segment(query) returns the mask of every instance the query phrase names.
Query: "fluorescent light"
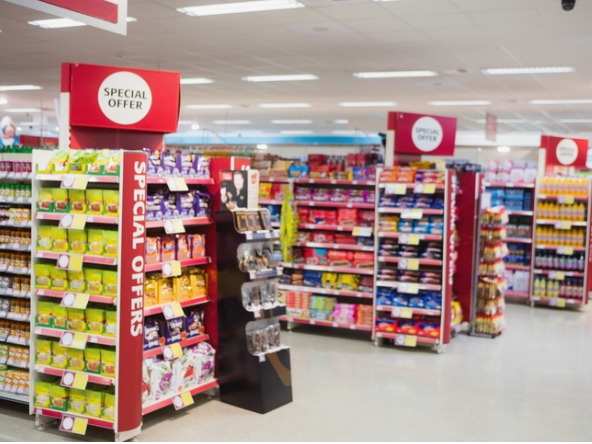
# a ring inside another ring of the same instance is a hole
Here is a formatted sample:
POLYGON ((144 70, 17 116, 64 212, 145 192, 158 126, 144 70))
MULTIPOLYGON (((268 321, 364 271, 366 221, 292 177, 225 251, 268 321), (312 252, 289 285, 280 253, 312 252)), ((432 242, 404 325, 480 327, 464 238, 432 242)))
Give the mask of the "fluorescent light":
POLYGON ((315 75, 309 74, 297 74, 293 75, 273 75, 251 76, 243 77, 242 80, 252 82, 263 82, 286 81, 297 81, 312 80, 316 80, 319 78, 315 75))
POLYGON ((575 71, 575 68, 571 67, 563 66, 557 67, 534 67, 512 68, 492 68, 482 69, 481 72, 488 75, 510 75, 533 74, 542 74, 565 73, 570 73, 575 71))
POLYGON ((248 120, 214 120, 213 123, 217 125, 236 125, 248 124, 252 123, 248 120))
POLYGON ((579 119, 575 118, 573 119, 560 119, 559 121, 562 123, 572 123, 570 124, 577 123, 588 124, 592 123, 592 119, 579 119))
POLYGON ((237 13, 256 12, 263 11, 289 9, 305 7, 305 5, 295 0, 259 0, 252 1, 216 4, 189 7, 177 8, 177 11, 192 16, 202 16, 237 13))
POLYGON ((348 124, 349 122, 349 120, 345 119, 338 119, 331 122, 334 124, 348 124))
POLYGON ((508 146, 498 146, 497 149, 498 152, 503 153, 509 153, 511 150, 512 149, 508 146))
POLYGON ((264 108, 272 109, 287 108, 307 108, 311 107, 311 105, 307 103, 263 103, 259 105, 259 107, 264 108))
POLYGON ((450 100, 446 101, 431 101, 426 104, 433 106, 478 106, 491 105, 492 102, 488 100, 450 100))
POLYGON ((31 113, 40 112, 42 111, 38 108, 8 108, 4 110, 9 113, 31 113))
POLYGON ((5 98, 0 98, 0 105, 4 105, 8 103, 7 99, 5 98))
POLYGON ((18 127, 16 128, 17 132, 21 132, 22 131, 22 127, 18 127))
POLYGON ((268 145, 266 144, 257 144, 256 147, 258 150, 266 150, 268 149, 268 145))
MULTIPOLYGON (((43 20, 29 21, 28 24, 46 29, 53 29, 75 27, 87 26, 87 24, 83 22, 78 21, 67 18, 58 18, 56 19, 49 19, 43 20)), ((126 22, 135 22, 138 20, 133 17, 127 17, 126 22)))
POLYGON ((304 119, 300 119, 302 120, 272 120, 271 123, 274 124, 311 124, 312 122, 312 120, 304 119))
POLYGON ((397 104, 396 102, 388 101, 384 101, 380 102, 343 102, 339 103, 339 106, 346 107, 383 107, 396 106, 397 104))
POLYGON ((213 110, 224 109, 228 109, 232 108, 232 105, 228 104, 192 104, 187 106, 188 109, 197 110, 213 110))
POLYGON ((336 130, 331 132, 333 133, 331 134, 340 135, 352 135, 361 134, 361 132, 360 131, 352 130, 336 130))
POLYGON ((16 91, 33 90, 37 90, 42 89, 41 86, 33 85, 3 85, 5 86, 0 86, 0 91, 16 91))
POLYGON ((214 81, 210 79, 201 77, 197 77, 195 78, 183 78, 180 80, 180 84, 182 85, 203 84, 207 84, 214 83, 214 81))
POLYGON ((569 105, 584 104, 592 104, 592 99, 534 99, 529 101, 530 104, 539 105, 558 105, 565 104, 569 105))
POLYGON ((280 131, 281 134, 288 135, 302 135, 313 134, 313 131, 309 130, 283 130, 285 131, 280 131))
MULTIPOLYGON (((496 119, 497 123, 511 124, 524 123, 528 123, 528 122, 522 119, 496 119)), ((475 121, 477 122, 475 123, 486 123, 486 119, 479 119, 475 121)))
POLYGON ((59 131, 59 127, 56 126, 55 129, 55 131, 59 131))
POLYGON ((192 124, 190 128, 192 129, 190 130, 199 130, 200 126, 199 124, 195 123, 193 124, 192 124))
POLYGON ((439 75, 437 72, 428 70, 421 70, 419 71, 393 71, 371 72, 362 72, 354 73, 353 76, 359 78, 365 79, 386 78, 400 78, 423 77, 431 77, 439 75))

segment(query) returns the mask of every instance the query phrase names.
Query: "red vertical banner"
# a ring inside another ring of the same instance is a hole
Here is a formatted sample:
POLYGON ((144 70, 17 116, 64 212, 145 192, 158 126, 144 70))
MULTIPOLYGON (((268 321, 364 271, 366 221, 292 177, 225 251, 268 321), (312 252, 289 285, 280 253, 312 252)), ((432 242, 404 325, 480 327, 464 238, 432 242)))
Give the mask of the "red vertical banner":
POLYGON ((489 113, 486 113, 485 131, 486 135, 486 139, 495 142, 497 138, 497 116, 489 113))
POLYGON ((445 269, 442 278, 442 306, 441 345, 449 344, 451 336, 452 294, 453 273, 454 274, 452 251, 451 250, 454 240, 453 224, 454 212, 453 198, 452 177, 454 173, 452 170, 446 170, 446 186, 445 191, 446 195, 445 204, 445 236, 443 240, 445 244, 445 248, 446 254, 443 256, 445 261, 445 269))
POLYGON ((120 199, 121 203, 120 226, 120 233, 118 322, 117 377, 116 385, 117 399, 116 433, 130 432, 140 428, 142 423, 142 403, 143 317, 144 277, 146 230, 145 225, 147 183, 146 185, 147 155, 141 152, 123 152, 120 180, 120 199))

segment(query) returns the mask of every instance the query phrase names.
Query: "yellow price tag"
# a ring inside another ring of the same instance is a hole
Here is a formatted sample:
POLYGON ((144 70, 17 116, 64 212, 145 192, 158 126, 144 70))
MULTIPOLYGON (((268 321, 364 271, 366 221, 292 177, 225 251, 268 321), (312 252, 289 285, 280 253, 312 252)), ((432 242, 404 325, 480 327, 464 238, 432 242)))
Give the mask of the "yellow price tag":
POLYGON ((403 283, 399 285, 398 290, 401 293, 414 294, 418 294, 419 290, 419 285, 415 283, 403 283))
POLYGON ((420 219, 424 216, 421 209, 404 209, 401 213, 401 218, 404 219, 420 219))
POLYGON ((167 178, 167 184, 171 192, 172 191, 188 191, 188 188, 186 183, 184 179, 180 178, 176 177, 178 178, 167 178))
POLYGON ((573 204, 575 201, 575 199, 573 195, 561 195, 559 196, 558 197, 558 202, 560 203, 569 204, 573 204))
POLYGON ((181 269, 181 265, 180 261, 171 261, 163 264, 162 270, 163 272, 163 277, 168 277, 179 276, 182 274, 181 269))
POLYGON ((553 271, 549 273, 549 279, 553 280, 557 280, 561 281, 565 280, 565 273, 563 272, 557 271, 553 271))
POLYGON ((61 422, 60 426, 60 430, 81 435, 85 435, 87 428, 88 422, 88 418, 83 418, 66 415, 64 415, 61 422))
POLYGON ((64 269, 70 271, 82 271, 83 259, 83 255, 77 255, 61 254, 57 260, 57 268, 64 269))
POLYGON ((407 188, 406 184, 387 184, 385 187, 385 194, 389 195, 390 194, 402 195, 406 194, 407 190, 407 188))
POLYGON ((411 245, 419 245, 420 239, 419 235, 411 234, 401 234, 398 239, 398 243, 400 244, 411 245))
POLYGON ((392 310, 392 317, 402 318, 406 318, 408 319, 412 318, 413 314, 413 310, 411 308, 405 307, 393 307, 392 310))
POLYGON ((559 221, 555 223, 555 228, 558 229, 566 230, 570 230, 572 226, 570 221, 559 221))
POLYGON ((87 175, 65 175, 61 183, 61 188, 80 190, 86 190, 88 184, 89 178, 87 175))
POLYGON ((59 344, 64 347, 85 350, 88 339, 88 335, 84 333, 75 332, 70 332, 68 331, 63 334, 60 339, 59 344))
POLYGON ((403 258, 405 259, 400 259, 398 263, 398 268, 404 270, 419 270, 419 260, 417 259, 409 259, 403 258))
POLYGON ((414 193, 421 194, 434 194, 436 189, 435 184, 416 184, 414 188, 414 193))
POLYGON ((415 347, 417 344, 417 338, 416 336, 408 335, 397 335, 395 338, 395 344, 397 345, 411 347, 415 347))
POLYGON ((183 317, 185 315, 180 303, 179 302, 175 302, 167 305, 163 307, 163 314, 166 319, 169 320, 173 318, 183 317))
POLYGON ((174 219, 170 220, 167 220, 164 225, 165 233, 170 234, 185 233, 186 231, 182 220, 180 219, 174 219))
POLYGON ((82 309, 86 309, 89 302, 90 296, 89 294, 77 293, 66 293, 62 299, 60 305, 68 307, 82 309))
POLYGON ((352 231, 352 235, 354 236, 365 237, 371 237, 372 235, 372 227, 355 226, 352 231))
POLYGON ((167 360, 172 360, 177 358, 183 354, 183 352, 180 344, 179 343, 175 343, 170 345, 163 348, 163 357, 167 360))
POLYGON ((563 246, 565 247, 558 247, 557 252, 558 254, 567 255, 573 255, 574 253, 574 248, 572 247, 567 247, 563 246))
POLYGON ((561 298, 557 298, 556 300, 556 304, 555 306, 559 308, 565 308, 566 306, 566 300, 561 298))
POLYGON ((59 227, 62 228, 78 230, 84 230, 87 220, 87 215, 81 214, 64 214, 60 221, 59 227))
POLYGON ((181 393, 183 394, 178 395, 173 398, 173 404, 176 410, 186 407, 194 403, 193 397, 192 397, 190 392, 188 391, 186 392, 181 393))
POLYGON ((89 376, 88 374, 69 371, 66 371, 62 376, 60 383, 61 386, 68 387, 72 387, 78 389, 84 390, 88 384, 89 376))

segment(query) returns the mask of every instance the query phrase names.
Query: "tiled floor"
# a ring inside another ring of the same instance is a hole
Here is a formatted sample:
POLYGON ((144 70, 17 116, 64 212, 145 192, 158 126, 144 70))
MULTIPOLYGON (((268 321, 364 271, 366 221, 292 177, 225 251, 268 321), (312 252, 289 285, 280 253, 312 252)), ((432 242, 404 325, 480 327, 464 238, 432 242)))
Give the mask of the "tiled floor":
MULTIPOLYGON (((465 441, 567 441, 592 439, 592 315, 589 309, 570 311, 509 305, 507 316, 508 330, 497 339, 457 336, 442 355, 427 351, 374 346, 368 339, 338 335, 333 331, 304 328, 292 333, 283 332, 285 341, 291 347, 294 393, 294 402, 265 415, 248 412, 213 400, 204 399, 186 410, 175 412, 172 407, 146 417, 139 441, 465 441)), ((9 403, 1 403, 0 408, 0 440, 35 441, 62 441, 68 437, 50 428, 43 432, 36 431, 33 418, 27 416, 24 409, 15 410, 9 403)), ((111 440, 113 435, 92 429, 86 439, 111 440)))

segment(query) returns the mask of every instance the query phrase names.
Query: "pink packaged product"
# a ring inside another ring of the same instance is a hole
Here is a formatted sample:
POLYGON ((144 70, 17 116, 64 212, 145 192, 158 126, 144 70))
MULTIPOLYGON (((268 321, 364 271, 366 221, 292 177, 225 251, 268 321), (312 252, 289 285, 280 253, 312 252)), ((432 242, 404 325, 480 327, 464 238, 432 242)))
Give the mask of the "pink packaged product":
POLYGON ((215 350, 208 342, 202 342, 192 348, 191 351, 194 357, 195 380, 197 384, 201 384, 211 380, 214 378, 215 364, 215 350))
POLYGON ((353 324, 355 319, 356 305, 354 304, 336 303, 333 313, 333 320, 338 323, 353 324))
POLYGON ((149 264, 154 263, 158 263, 162 261, 161 256, 161 245, 160 238, 156 237, 150 237, 150 236, 146 238, 146 263, 149 264))
POLYGON ((322 202, 326 202, 330 200, 331 192, 331 190, 324 188, 314 188, 312 194, 312 199, 313 201, 322 202))
POLYGON ((335 224, 337 220, 337 212, 333 210, 326 210, 312 209, 310 212, 310 218, 312 223, 317 224, 335 224))
POLYGON ((374 224, 375 220, 375 215, 374 211, 370 210, 359 210, 358 213, 358 222, 357 220, 358 225, 363 226, 371 226, 374 224))
POLYGON ((335 234, 331 232, 320 232, 315 231, 311 232, 307 232, 305 233, 312 237, 312 242, 323 243, 334 243, 335 239, 335 234))
POLYGON ((338 209, 338 221, 339 225, 344 225, 351 226, 356 225, 358 217, 358 211, 355 209, 338 209))
POLYGON ((343 189, 339 188, 333 190, 333 192, 330 196, 329 201, 332 202, 337 202, 341 203, 344 202, 348 202, 350 201, 349 196, 350 198, 350 190, 343 189))
POLYGON ((300 201, 308 201, 312 199, 312 189, 307 187, 296 187, 294 195, 295 200, 300 201))
POLYGON ((298 231, 297 234, 298 238, 297 239, 298 242, 307 242, 311 241, 311 236, 315 234, 308 231, 298 231))

